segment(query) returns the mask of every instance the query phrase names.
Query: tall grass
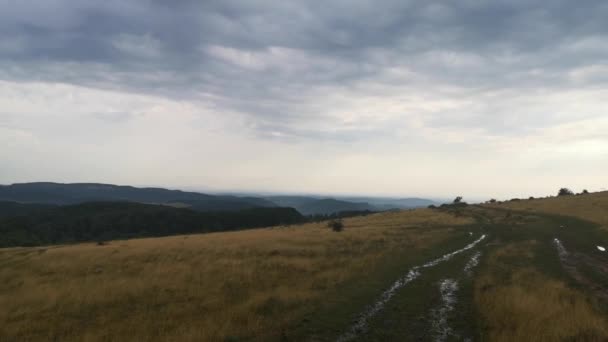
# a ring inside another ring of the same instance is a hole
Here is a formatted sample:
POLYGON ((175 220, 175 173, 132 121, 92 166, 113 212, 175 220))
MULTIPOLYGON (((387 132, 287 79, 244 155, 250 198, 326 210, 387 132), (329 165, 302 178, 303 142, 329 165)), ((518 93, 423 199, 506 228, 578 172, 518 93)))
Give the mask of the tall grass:
POLYGON ((429 210, 418 210, 381 214, 344 220, 345 231, 339 233, 333 232, 321 223, 290 227, 261 229, 237 232, 117 241, 101 246, 86 244, 40 248, 0 249, 0 340, 13 341, 55 340, 65 341, 219 341, 252 338, 259 340, 276 340, 332 293, 342 284, 363 278, 397 252, 413 254, 449 238, 454 231, 446 226, 470 223, 469 219, 429 210), (427 225, 444 227, 439 229, 426 229, 427 225))
POLYGON ((484 335, 491 341, 608 341, 608 320, 597 311, 584 294, 567 286, 564 282, 548 277, 532 266, 536 241, 529 241, 524 243, 512 244, 496 249, 486 261, 482 273, 475 279, 475 304, 482 317, 484 325, 484 335))
POLYGON ((552 214, 572 216, 600 224, 606 230, 608 230, 608 192, 600 192, 583 195, 571 196, 563 196, 532 200, 512 201, 499 204, 494 204, 493 206, 503 207, 518 210, 525 210, 541 212, 552 214))

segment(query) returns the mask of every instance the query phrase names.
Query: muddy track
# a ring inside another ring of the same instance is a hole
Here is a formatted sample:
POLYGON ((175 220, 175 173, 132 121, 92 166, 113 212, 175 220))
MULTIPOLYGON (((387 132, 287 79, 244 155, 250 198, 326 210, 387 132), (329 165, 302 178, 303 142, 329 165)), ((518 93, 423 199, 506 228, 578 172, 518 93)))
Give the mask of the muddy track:
MULTIPOLYGON (((477 239, 464 247, 421 265, 411 268, 404 276, 393 283, 392 286, 385 290, 377 301, 367 307, 355 320, 351 327, 336 340, 339 342, 351 341, 356 339, 369 330, 369 321, 374 317, 380 313, 400 289, 421 276, 423 270, 436 266, 451 259, 455 256, 473 248, 486 238, 485 233, 477 239)), ((479 255, 475 254, 467 264, 464 269, 465 274, 467 272, 467 268, 472 269, 478 262, 479 255)), ((455 292, 458 284, 453 290, 455 292)))
POLYGON ((459 288, 458 281, 453 279, 444 279, 439 284, 439 290, 441 298, 441 304, 436 308, 432 310, 431 315, 432 320, 431 323, 434 341, 441 342, 446 341, 450 336, 459 337, 450 326, 449 323, 449 315, 454 311, 457 300, 457 292, 459 288))
POLYGON ((587 255, 579 252, 569 252, 558 238, 554 238, 553 242, 557 249, 560 261, 566 272, 575 280, 580 284, 591 290, 592 294, 606 303, 608 303, 608 288, 605 287, 584 274, 580 270, 581 267, 586 266, 605 274, 608 274, 608 266, 606 263, 587 255))

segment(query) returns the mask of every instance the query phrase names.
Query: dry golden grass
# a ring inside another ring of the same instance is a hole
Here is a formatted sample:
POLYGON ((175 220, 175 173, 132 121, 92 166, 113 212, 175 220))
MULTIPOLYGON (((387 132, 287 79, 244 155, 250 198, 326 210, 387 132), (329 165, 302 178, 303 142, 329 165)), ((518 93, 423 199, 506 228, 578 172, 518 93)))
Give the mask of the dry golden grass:
POLYGON ((604 229, 608 229, 608 192, 599 192, 585 195, 571 196, 564 196, 541 199, 516 201, 512 201, 494 205, 492 206, 504 207, 516 210, 526 210, 554 214, 572 216, 600 224, 604 229))
POLYGON ((232 337, 254 337, 258 340, 277 339, 282 331, 301 318, 342 283, 362 277, 392 254, 410 250, 412 254, 449 238, 453 232, 452 228, 424 229, 419 226, 433 225, 446 226, 470 223, 470 219, 430 210, 418 210, 380 214, 345 220, 345 232, 334 233, 322 224, 310 224, 294 227, 261 229, 237 232, 118 241, 102 246, 87 244, 41 248, 21 248, 0 250, 0 336, 3 341, 55 340, 64 341, 222 341, 232 337))
POLYGON ((535 240, 524 243, 508 245, 498 249, 489 256, 485 270, 475 281, 475 303, 486 325, 486 337, 491 341, 608 341, 608 320, 592 306, 582 293, 567 287, 563 282, 547 277, 531 267, 512 267, 511 263, 514 258, 523 261, 532 259, 535 240))

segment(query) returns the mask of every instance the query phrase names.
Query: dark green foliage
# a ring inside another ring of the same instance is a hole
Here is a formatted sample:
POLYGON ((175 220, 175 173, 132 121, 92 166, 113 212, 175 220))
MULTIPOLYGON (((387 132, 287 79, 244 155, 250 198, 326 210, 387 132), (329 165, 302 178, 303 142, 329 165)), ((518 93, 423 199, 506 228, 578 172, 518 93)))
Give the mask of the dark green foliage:
POLYGON ((582 194, 589 194, 588 190, 584 189, 582 192, 582 194))
POLYGON ((442 204, 440 207, 440 208, 445 209, 452 209, 463 208, 468 206, 468 203, 464 202, 454 202, 456 203, 448 204, 442 204))
POLYGON ((38 212, 55 207, 55 205, 47 204, 27 204, 14 202, 4 201, 0 201, 0 217, 4 216, 27 215, 38 212))
POLYGON ((463 198, 462 196, 459 196, 455 198, 453 202, 454 204, 461 203, 463 198))
POLYGON ((30 246, 69 243, 87 241, 102 241, 140 237, 166 236, 170 235, 232 230, 304 222, 304 217, 293 208, 256 208, 230 212, 199 212, 188 209, 182 209, 165 206, 123 202, 94 202, 75 205, 56 207, 24 215, 0 217, 0 247, 19 246, 30 246))
POLYGON ((565 196, 574 195, 573 191, 567 188, 561 188, 558 193, 558 196, 565 196))
POLYGON ((339 219, 335 220, 332 220, 328 222, 328 227, 332 229, 332 230, 336 232, 340 232, 342 231, 344 227, 343 222, 339 219))
POLYGON ((345 218, 349 217, 364 216, 375 213, 374 211, 365 210, 363 211, 345 211, 329 214, 321 214, 311 215, 307 216, 308 220, 312 222, 319 222, 329 220, 345 218))

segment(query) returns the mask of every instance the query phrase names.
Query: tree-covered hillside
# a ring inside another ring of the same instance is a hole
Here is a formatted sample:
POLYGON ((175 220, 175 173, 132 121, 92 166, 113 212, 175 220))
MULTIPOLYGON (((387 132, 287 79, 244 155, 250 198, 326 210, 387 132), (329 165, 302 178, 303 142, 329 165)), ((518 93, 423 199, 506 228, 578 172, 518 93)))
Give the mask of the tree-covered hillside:
MULTIPOLYGON (((117 239, 222 231, 304 222, 304 217, 293 208, 255 208, 236 211, 204 212, 166 206, 124 202, 95 202, 75 205, 51 207, 45 209, 34 206, 28 212, 0 217, 0 247, 49 245, 87 241, 99 241, 117 239)), ((15 206, 5 202, 0 207, 15 206)))

